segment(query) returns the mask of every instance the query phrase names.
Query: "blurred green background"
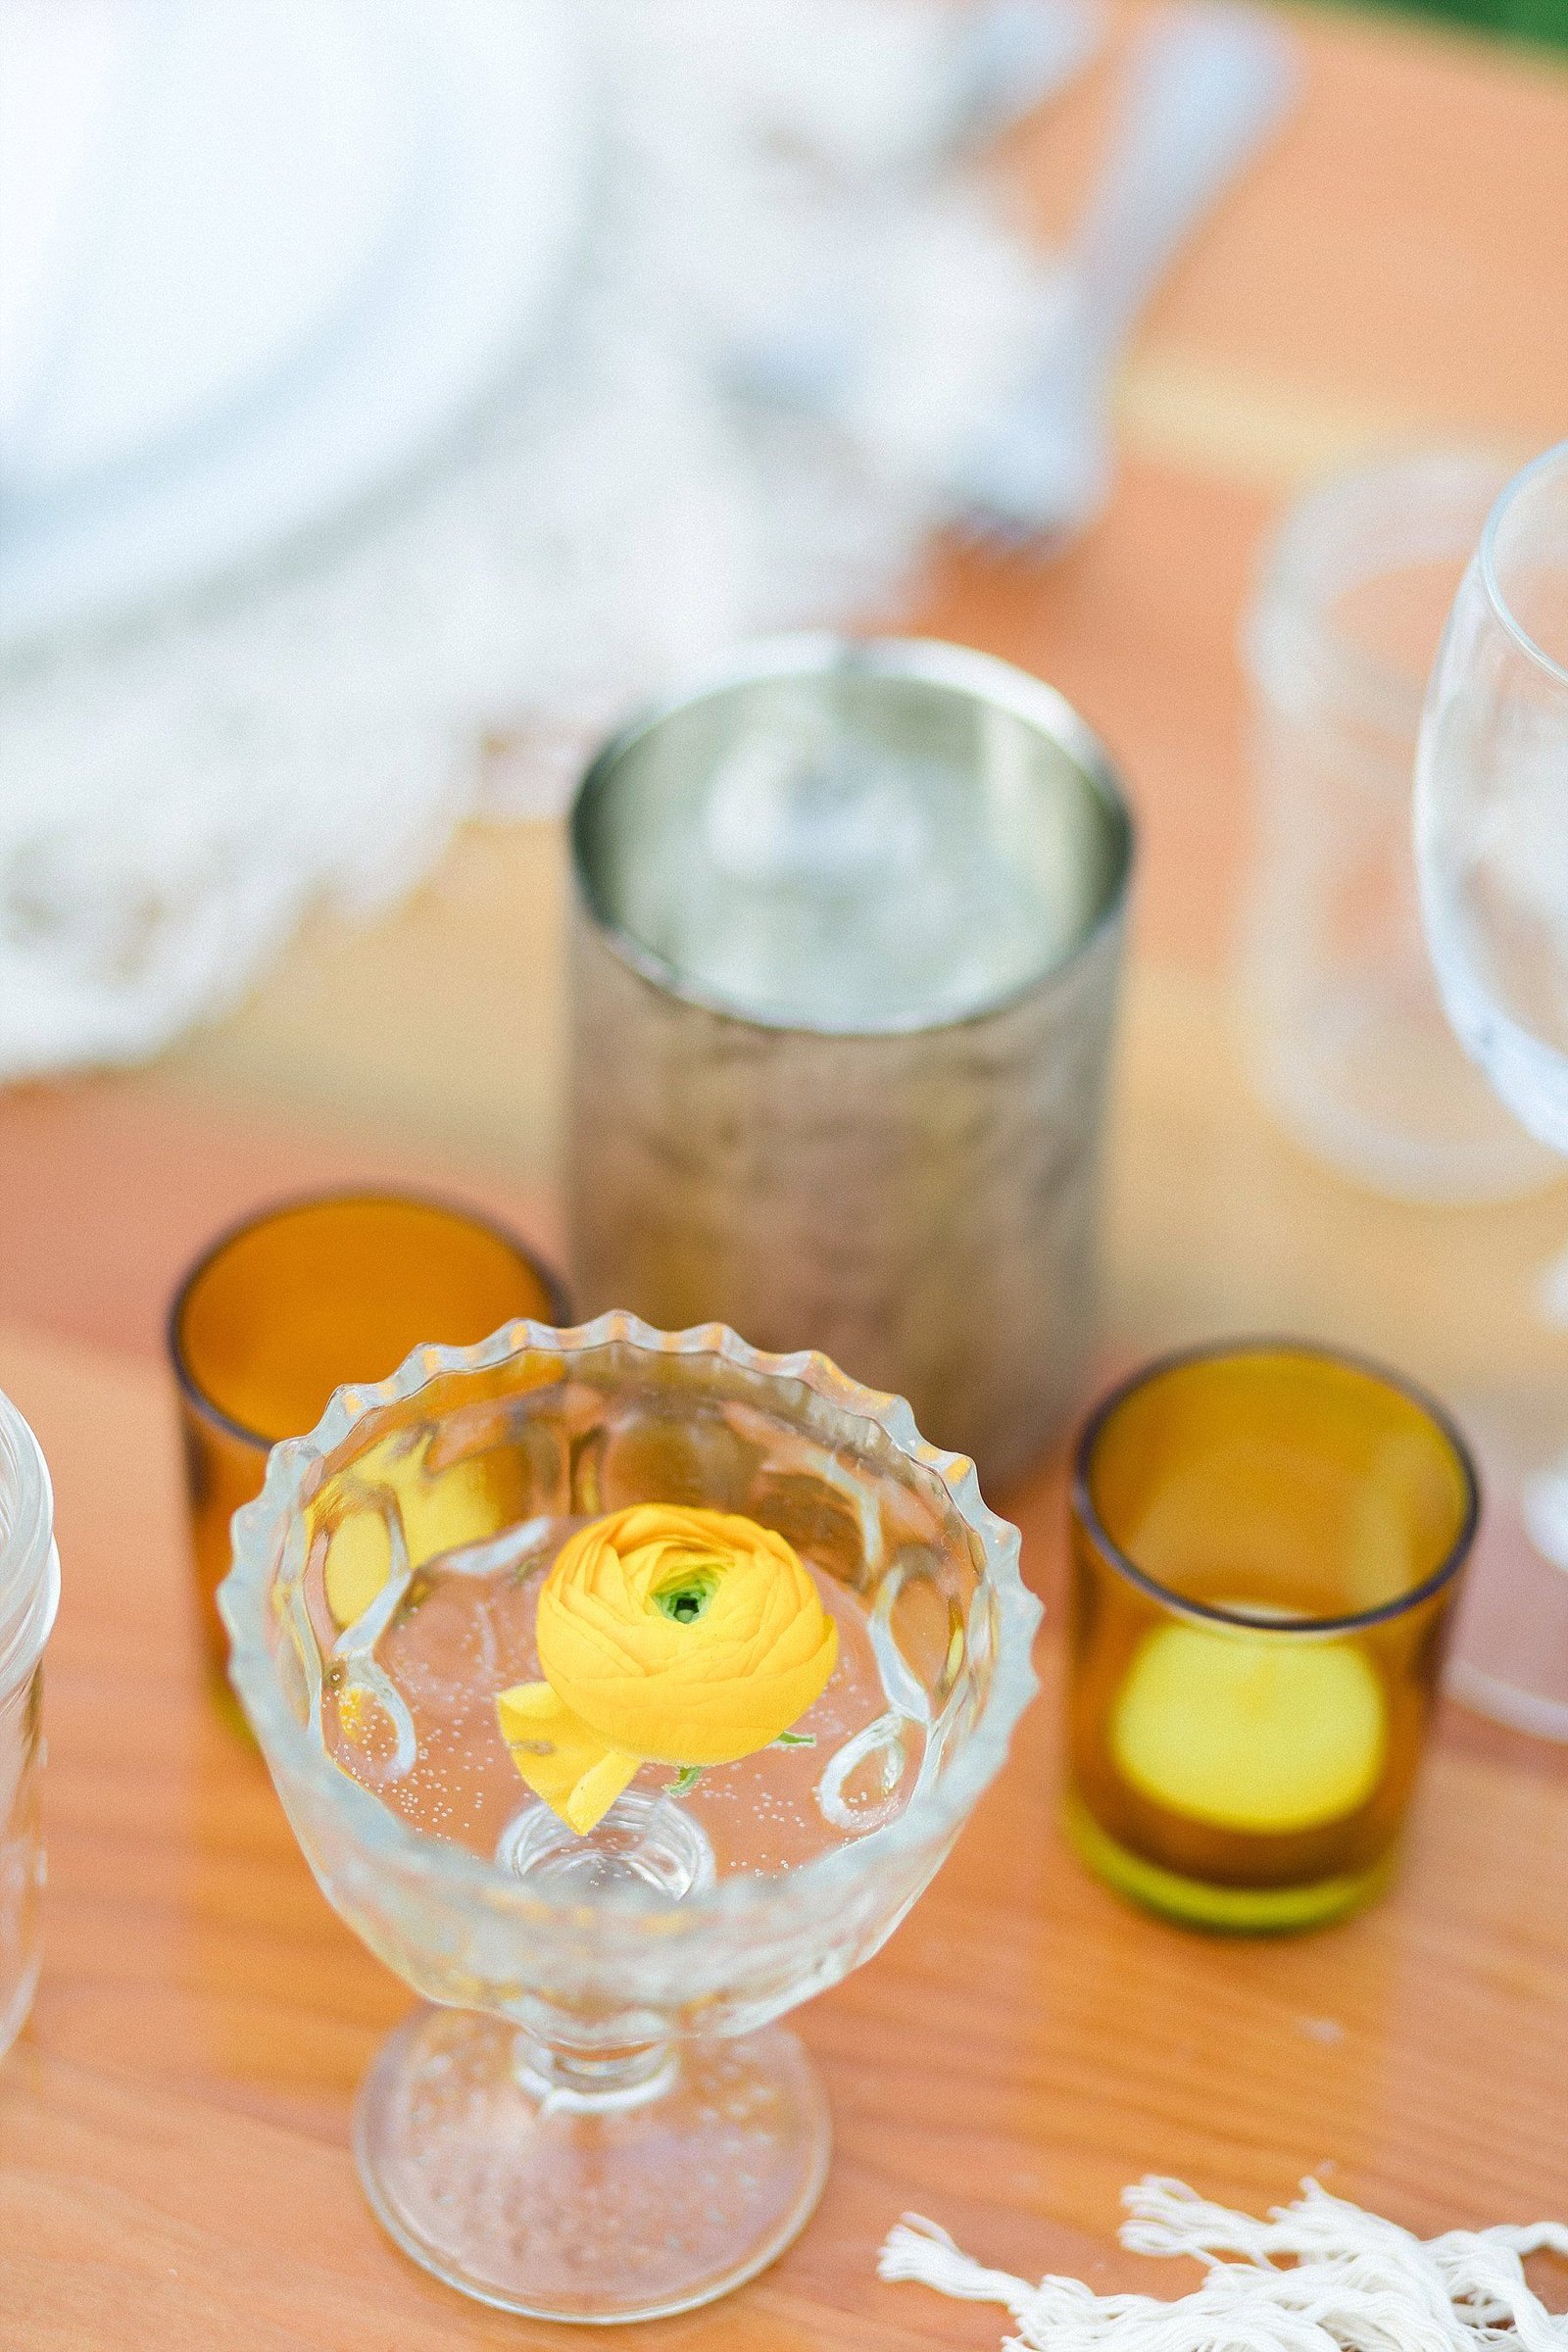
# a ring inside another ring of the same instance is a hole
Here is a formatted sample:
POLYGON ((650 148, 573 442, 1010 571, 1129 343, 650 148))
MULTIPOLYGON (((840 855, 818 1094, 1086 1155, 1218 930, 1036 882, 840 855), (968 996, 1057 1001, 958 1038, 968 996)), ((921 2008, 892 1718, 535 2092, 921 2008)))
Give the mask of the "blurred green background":
POLYGON ((1568 0, 1366 0, 1366 4, 1384 12, 1414 13, 1517 39, 1548 43, 1568 50, 1568 0))

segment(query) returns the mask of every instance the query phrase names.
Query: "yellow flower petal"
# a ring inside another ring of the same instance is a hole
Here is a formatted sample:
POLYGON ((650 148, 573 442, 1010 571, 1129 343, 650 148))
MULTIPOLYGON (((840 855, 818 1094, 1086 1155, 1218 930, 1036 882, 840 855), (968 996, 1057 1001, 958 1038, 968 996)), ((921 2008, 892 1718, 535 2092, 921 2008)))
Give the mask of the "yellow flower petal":
POLYGON ((569 1826, 581 1836, 590 1832, 622 1792, 640 1767, 640 1759, 611 1748, 605 1750, 599 1762, 588 1769, 577 1782, 566 1800, 565 1818, 569 1826))
POLYGON ((527 1786, 580 1836, 593 1829, 634 1777, 642 1759, 613 1749, 570 1712, 544 1682, 516 1686, 497 1696, 498 1721, 516 1769, 527 1786))

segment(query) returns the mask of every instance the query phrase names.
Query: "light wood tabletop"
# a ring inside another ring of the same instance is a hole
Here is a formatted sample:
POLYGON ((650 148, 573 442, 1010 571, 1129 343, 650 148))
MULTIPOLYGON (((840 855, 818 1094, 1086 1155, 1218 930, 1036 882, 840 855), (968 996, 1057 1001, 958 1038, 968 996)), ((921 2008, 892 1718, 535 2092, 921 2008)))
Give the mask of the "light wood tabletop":
MULTIPOLYGON (((557 828, 467 831, 416 903, 370 931, 315 924, 243 1011, 143 1073, 0 1099, 0 1384, 35 1425, 55 1474, 66 1592, 47 1666, 48 1963, 31 2024, 0 2069, 0 2346, 7 2352, 375 2352, 572 2342, 566 2331, 483 2312, 424 2277, 383 2239, 359 2191, 348 2142, 354 2086, 410 1997, 334 1917, 308 1875, 260 1764, 210 1702, 188 1604, 179 1454, 160 1322, 179 1267, 216 1227, 261 1200, 318 1182, 377 1176, 438 1184, 504 1211, 551 1247, 563 863, 557 828)), ((1324 464, 1411 436, 1485 436, 1528 450, 1561 434, 1568 415, 1568 78, 1555 65, 1390 23, 1301 13, 1305 100, 1286 135, 1159 296, 1123 386, 1126 466, 1104 524, 1060 564, 993 565, 949 550, 894 621, 1001 652, 1060 684, 1114 746, 1139 806, 1143 853, 1108 1178, 1106 1362, 1221 1331, 1288 1328, 1365 1346, 1454 1395, 1500 1370, 1568 1379, 1568 1346, 1531 1308, 1540 1269, 1568 1237, 1568 1189, 1496 1210, 1415 1210, 1355 1193, 1275 1135, 1246 1091, 1231 1039, 1225 965, 1248 835, 1235 631, 1260 536, 1296 485, 1324 464)), ((1114 2247, 1118 2190, 1148 2170, 1261 2209, 1307 2173, 1423 2231, 1568 2211, 1568 1754, 1444 1709, 1399 1883, 1369 1915, 1312 1937, 1253 1942, 1201 1938, 1135 1913, 1082 1873, 1056 1834, 1060 1469, 1050 1464, 1004 1506, 1025 1528, 1025 1571, 1049 1600, 1043 1694, 953 1859, 880 1956, 797 2016, 830 2088, 837 2149, 824 2203, 794 2249, 732 2300, 621 2340, 709 2352, 858 2352, 997 2343, 1003 2317, 875 2280, 875 2248, 901 2210, 923 2210, 1000 2267, 1175 2291, 1192 2275, 1136 2263, 1114 2247)), ((1063 227, 1089 166, 1110 83, 1102 73, 1005 159, 1046 235, 1063 227)), ((1568 2273, 1545 2269, 1543 2291, 1568 2307, 1568 2273)))

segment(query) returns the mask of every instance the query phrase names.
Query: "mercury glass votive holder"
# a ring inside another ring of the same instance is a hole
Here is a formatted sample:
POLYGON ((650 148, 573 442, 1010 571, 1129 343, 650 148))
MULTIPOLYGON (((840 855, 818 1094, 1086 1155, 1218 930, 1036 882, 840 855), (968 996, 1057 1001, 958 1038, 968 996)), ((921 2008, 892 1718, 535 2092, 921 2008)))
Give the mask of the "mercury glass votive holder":
POLYGON ((565 1320, 565 1298, 558 1278, 505 1228, 466 1207, 411 1194, 354 1192, 311 1197, 270 1207, 218 1238, 183 1278, 169 1312, 168 1343, 178 1393, 198 1602, 203 1635, 215 1674, 221 1677, 228 1650, 215 1596, 230 1561, 229 1528, 233 1512, 260 1493, 271 1445, 314 1428, 336 1388, 351 1378, 385 1378, 421 1340, 472 1345, 514 1317, 565 1320))
POLYGON ((922 1429, 974 1460, 990 1492, 1020 1476, 1076 1412, 1096 1328, 1102 1137, 1135 825, 1109 756, 1078 713, 1046 683, 967 647, 809 635, 746 648, 631 721, 593 760, 571 813, 568 1264, 583 1308, 625 1306, 668 1327, 718 1317, 775 1350, 819 1346, 856 1377, 907 1397, 922 1429))
POLYGON ((1247 1931, 1305 1929, 1353 1910, 1378 1892, 1390 1875, 1430 1723, 1452 1607, 1480 1510, 1476 1474, 1464 1442, 1444 1411, 1404 1381, 1352 1358, 1309 1347, 1261 1341, 1176 1355, 1137 1374, 1100 1405, 1079 1441, 1072 1492, 1072 1609, 1065 1827, 1081 1857, 1117 1889, 1155 1910, 1201 1927, 1247 1931))
POLYGON ((819 1354, 762 1355, 716 1324, 670 1336, 615 1311, 574 1331, 515 1323, 476 1348, 421 1348, 383 1385, 341 1390, 313 1435, 275 1449, 262 1496, 235 1519, 233 1570, 220 1590, 234 1683, 311 1867, 332 1906, 426 2001, 380 2051, 359 2098, 355 2148, 371 2208, 406 2252, 465 2293, 509 2311, 592 2323, 653 2318, 709 2301, 755 2274, 797 2234, 820 2194, 830 2147, 826 2100, 804 2049, 773 2021, 872 1956, 930 1880, 1002 1759, 1035 1683, 1029 1652, 1040 1610, 1017 1573, 1018 1535, 984 1507, 972 1464, 925 1444, 905 1401, 854 1385, 819 1354), (835 1675, 782 1746, 699 1775, 647 1763, 595 1828, 578 1837, 523 1785, 497 1728, 495 1693, 539 1669, 533 1630, 539 1587, 568 1531, 625 1505, 660 1502, 719 1508, 779 1531, 794 1546, 839 1629, 835 1675), (440 1507, 443 1481, 484 1508, 455 1529, 440 1507))

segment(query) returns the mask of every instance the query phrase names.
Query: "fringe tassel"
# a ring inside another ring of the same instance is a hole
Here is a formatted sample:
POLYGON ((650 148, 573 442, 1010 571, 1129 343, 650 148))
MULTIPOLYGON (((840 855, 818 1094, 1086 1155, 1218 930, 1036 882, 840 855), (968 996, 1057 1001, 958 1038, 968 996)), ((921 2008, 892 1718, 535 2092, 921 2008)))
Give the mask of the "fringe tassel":
POLYGON ((1568 2317, 1548 2314, 1523 2278, 1522 2258, 1546 2249, 1568 2258, 1568 2225, 1553 2223, 1451 2232, 1428 2241, 1305 2180, 1299 2198, 1261 2221, 1206 2201, 1179 2181, 1150 2177, 1124 2194, 1123 2245, 1152 2256, 1190 2256, 1208 2267, 1202 2285, 1171 2303, 1140 2295, 1102 2297, 1078 2280, 1048 2276, 1037 2286, 972 2262, 937 2225, 910 2213, 890 2232, 877 2261, 881 2278, 921 2282, 953 2298, 997 2303, 1007 2310, 1020 2328, 1004 2352, 1568 2352, 1568 2317))

